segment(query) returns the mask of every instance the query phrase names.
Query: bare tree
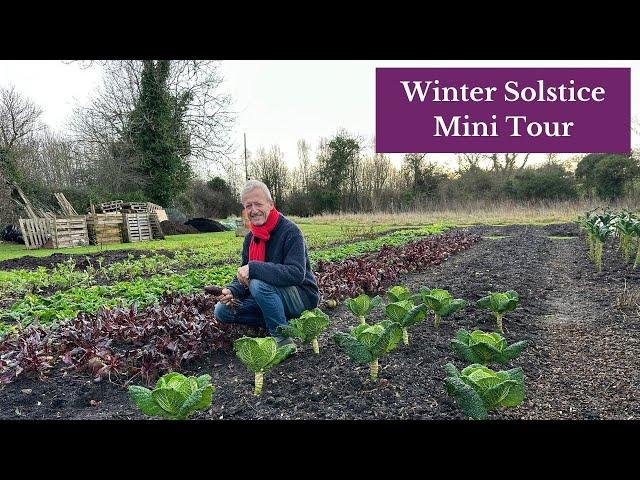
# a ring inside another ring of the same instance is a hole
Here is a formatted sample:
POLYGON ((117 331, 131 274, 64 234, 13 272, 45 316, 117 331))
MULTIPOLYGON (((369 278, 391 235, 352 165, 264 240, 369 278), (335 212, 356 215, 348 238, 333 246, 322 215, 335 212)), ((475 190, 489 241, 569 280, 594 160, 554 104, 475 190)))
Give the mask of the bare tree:
POLYGON ((524 168, 528 160, 530 153, 526 153, 522 159, 521 158, 522 163, 518 166, 516 164, 519 158, 519 153, 504 153, 503 157, 499 157, 499 154, 493 153, 490 157, 492 164, 492 170, 496 172, 511 173, 517 168, 521 170, 524 168))
POLYGON ((290 184, 290 174, 282 152, 278 146, 272 146, 268 152, 263 148, 259 148, 256 157, 252 162, 250 168, 250 177, 260 180, 267 185, 271 193, 276 206, 282 203, 288 191, 290 184))
POLYGON ((298 157, 301 180, 303 192, 308 192, 309 181, 311 172, 310 146, 304 139, 300 139, 297 143, 298 157))
POLYGON ((482 167, 481 162, 485 161, 488 157, 488 155, 483 153, 457 153, 456 156, 458 167, 459 172, 464 172, 468 171, 472 169, 477 169, 482 167))
POLYGON ((0 172, 3 176, 5 182, 19 182, 21 175, 18 168, 21 156, 25 150, 25 146, 32 140, 35 133, 39 131, 42 126, 39 119, 43 111, 29 99, 17 92, 14 86, 6 88, 0 88, 0 172))
POLYGON ((47 127, 44 128, 23 145, 23 153, 19 155, 18 169, 26 176, 44 186, 56 189, 81 186, 87 181, 84 176, 87 165, 82 156, 74 148, 74 144, 61 135, 53 132, 47 127))
POLYGON ((10 150, 18 143, 26 139, 42 127, 38 120, 42 113, 41 108, 36 105, 29 99, 16 91, 14 85, 7 88, 0 88, 0 148, 10 150))
POLYGON ((545 155, 545 164, 550 165, 560 165, 561 163, 558 153, 548 153, 546 154, 545 155))
MULTIPOLYGON (((191 141, 191 160, 193 168, 211 163, 218 164, 228 163, 234 147, 230 141, 229 136, 236 115, 231 110, 231 96, 221 91, 222 79, 219 62, 208 60, 171 61, 170 72, 168 83, 173 94, 177 97, 187 93, 190 99, 184 118, 191 141)), ((77 107, 71 125, 77 140, 107 152, 115 140, 126 140, 129 116, 139 95, 143 62, 137 60, 97 61, 104 69, 103 84, 93 98, 88 106, 77 107)))
POLYGON ((362 191, 360 196, 362 200, 368 200, 371 210, 376 211, 380 209, 386 186, 389 182, 391 177, 394 172, 394 168, 388 156, 384 154, 374 154, 372 158, 368 158, 364 160, 361 171, 361 179, 362 191))

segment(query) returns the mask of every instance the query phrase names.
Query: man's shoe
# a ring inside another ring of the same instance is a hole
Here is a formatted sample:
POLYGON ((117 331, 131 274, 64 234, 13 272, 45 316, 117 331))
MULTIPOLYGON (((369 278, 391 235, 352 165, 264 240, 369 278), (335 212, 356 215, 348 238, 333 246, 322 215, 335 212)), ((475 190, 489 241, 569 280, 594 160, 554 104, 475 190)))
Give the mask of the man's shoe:
POLYGON ((276 341, 278 349, 286 345, 293 344, 296 349, 294 352, 294 354, 297 350, 297 347, 295 343, 291 338, 287 337, 282 337, 276 336, 274 337, 273 337, 276 341))

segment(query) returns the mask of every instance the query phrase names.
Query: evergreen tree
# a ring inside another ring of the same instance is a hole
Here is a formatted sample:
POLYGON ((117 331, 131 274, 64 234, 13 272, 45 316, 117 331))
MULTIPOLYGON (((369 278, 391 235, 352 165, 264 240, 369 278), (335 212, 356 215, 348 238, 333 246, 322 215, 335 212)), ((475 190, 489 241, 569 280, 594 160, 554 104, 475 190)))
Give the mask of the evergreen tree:
POLYGON ((185 93, 178 97, 173 96, 167 87, 170 73, 170 62, 162 60, 155 62, 150 60, 144 62, 141 79, 140 94, 135 107, 130 115, 129 134, 139 159, 139 170, 149 179, 145 184, 145 194, 149 200, 164 206, 172 206, 174 199, 186 190, 192 174, 191 168, 186 159, 190 152, 190 137, 184 126, 183 118, 190 100, 189 94, 185 93))

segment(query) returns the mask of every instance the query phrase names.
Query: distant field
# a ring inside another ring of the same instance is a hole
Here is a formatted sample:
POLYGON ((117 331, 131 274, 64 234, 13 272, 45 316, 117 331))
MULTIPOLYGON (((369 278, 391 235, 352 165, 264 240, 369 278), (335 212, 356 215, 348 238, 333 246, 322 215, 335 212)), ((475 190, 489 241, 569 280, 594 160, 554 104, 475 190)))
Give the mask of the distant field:
MULTIPOLYGON (((396 213, 321 215, 308 218, 294 218, 299 223, 385 225, 390 226, 440 224, 452 224, 460 226, 484 224, 489 225, 532 224, 538 225, 573 222, 578 216, 591 209, 604 207, 605 203, 586 200, 565 202, 540 202, 536 203, 520 202, 469 202, 462 204, 453 204, 447 207, 435 206, 431 209, 426 205, 424 211, 396 213)), ((628 208, 632 210, 637 209, 638 205, 630 203, 608 205, 614 209, 628 208)))
MULTIPOLYGON (((42 249, 26 250, 24 245, 4 242, 0 242, 0 261, 28 256, 45 257, 55 253, 72 254, 90 254, 121 250, 196 250, 202 249, 215 250, 220 257, 237 252, 242 247, 243 237, 236 237, 233 231, 208 233, 177 235, 167 236, 165 240, 157 240, 145 242, 117 244, 58 249, 42 249)), ((318 248, 328 244, 346 240, 356 235, 361 235, 365 233, 379 233, 394 227, 386 225, 377 225, 365 229, 359 228, 353 221, 348 224, 328 224, 300 223, 300 227, 310 248, 318 248)))
MULTIPOLYGON (((417 227, 435 224, 441 224, 461 226, 482 224, 493 225, 524 224, 545 224, 573 222, 581 214, 590 209, 604 206, 592 201, 574 201, 570 202, 546 202, 538 203, 514 202, 474 202, 452 205, 446 208, 438 207, 417 212, 362 214, 331 214, 308 217, 288 217, 299 225, 310 248, 320 248, 325 245, 345 240, 357 234, 373 234, 401 227, 417 227)), ((157 249, 178 250, 213 248, 220 252, 236 253, 242 243, 242 237, 235 237, 234 232, 217 232, 211 233, 168 236, 166 240, 136 243, 130 243, 102 246, 94 246, 65 249, 46 249, 26 250, 23 245, 19 245, 0 242, 0 261, 31 255, 37 257, 43 257, 55 253, 78 254, 96 253, 117 250, 153 250, 157 249)), ((637 205, 612 205, 612 208, 623 208, 636 209, 637 205)))

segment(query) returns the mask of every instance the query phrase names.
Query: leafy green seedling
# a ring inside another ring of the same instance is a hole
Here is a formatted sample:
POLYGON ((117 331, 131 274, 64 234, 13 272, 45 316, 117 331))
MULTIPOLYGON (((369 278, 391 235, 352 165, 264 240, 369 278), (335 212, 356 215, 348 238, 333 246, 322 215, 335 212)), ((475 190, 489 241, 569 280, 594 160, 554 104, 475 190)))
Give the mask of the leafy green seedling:
POLYGON ((413 296, 413 300, 420 298, 430 309, 434 311, 435 317, 434 324, 437 329, 441 322, 441 318, 446 317, 465 307, 467 303, 464 299, 453 299, 453 297, 447 290, 435 288, 433 289, 429 289, 421 286, 419 294, 413 296))
POLYGON ((287 325, 278 327, 278 333, 286 337, 299 338, 306 344, 311 343, 314 353, 319 355, 319 347, 317 339, 318 335, 328 327, 329 323, 329 317, 320 308, 315 308, 314 310, 304 311, 299 318, 290 320, 287 325))
POLYGON ((451 347, 456 354, 462 359, 475 364, 480 364, 487 365, 491 363, 498 363, 503 364, 517 357, 528 346, 529 342, 525 340, 514 343, 508 347, 506 340, 499 333, 486 333, 480 330, 475 330, 471 333, 461 328, 456 334, 456 338, 450 342, 451 347))
POLYGON ((234 349, 238 357, 245 365, 249 370, 255 373, 255 386, 254 393, 256 396, 260 395, 263 387, 264 373, 287 358, 289 356, 296 351, 295 345, 291 344, 285 345, 279 348, 277 346, 276 340, 272 337, 259 338, 243 337, 234 342, 234 349))
POLYGON ((487 419, 489 411, 499 407, 514 407, 520 404, 524 399, 524 380, 522 368, 517 368, 505 371, 496 372, 480 364, 474 364, 470 365, 459 372, 452 363, 448 363, 444 368, 448 376, 445 380, 445 384, 448 395, 453 396, 466 416, 479 420, 487 419))
POLYGON ((517 306, 519 299, 518 293, 512 290, 510 290, 503 293, 496 293, 488 292, 490 294, 480 299, 475 303, 477 307, 489 309, 496 317, 498 330, 500 333, 504 333, 502 321, 503 316, 508 312, 514 310, 517 306))
POLYGON ((365 294, 362 294, 355 298, 347 299, 345 303, 351 312, 360 319, 360 324, 365 324, 365 317, 370 314, 372 310, 381 304, 381 299, 378 295, 372 298, 365 294))
POLYGON ((214 386, 210 384, 211 375, 204 375, 197 377, 188 377, 176 372, 172 372, 163 376, 158 380, 154 389, 150 390, 141 386, 129 386, 128 391, 131 398, 144 414, 151 416, 156 416, 176 420, 185 419, 197 410, 203 410, 209 407, 212 401, 212 395, 215 390, 214 386))
POLYGON ((410 300, 412 295, 409 289, 403 286, 393 286, 387 290, 387 295, 389 299, 392 303, 403 301, 410 300))
POLYGON ((403 344, 408 345, 409 341, 407 328, 425 319, 428 307, 424 304, 416 306, 409 299, 388 304, 385 308, 386 317, 390 320, 400 325, 402 329, 403 344))
POLYGON ((373 325, 363 324, 351 329, 348 333, 342 332, 335 333, 333 337, 336 344, 344 350, 348 356, 358 363, 364 364, 369 362, 370 366, 370 375, 373 380, 377 380, 378 376, 378 359, 395 348, 402 338, 402 334, 401 327, 396 323, 389 320, 385 320, 373 325))

